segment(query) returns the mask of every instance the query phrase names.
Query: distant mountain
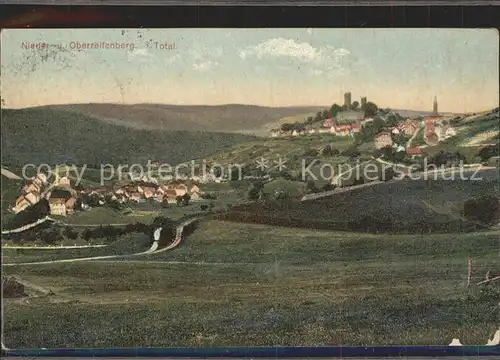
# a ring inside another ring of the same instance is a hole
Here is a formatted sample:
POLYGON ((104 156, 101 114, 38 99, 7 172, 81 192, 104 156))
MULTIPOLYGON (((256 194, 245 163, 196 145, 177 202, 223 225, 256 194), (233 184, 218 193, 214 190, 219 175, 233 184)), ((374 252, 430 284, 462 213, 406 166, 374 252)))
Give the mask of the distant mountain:
POLYGON ((141 130, 101 121, 85 115, 51 108, 32 108, 16 110, 2 109, 1 118, 2 164, 12 165, 37 164, 44 163, 53 164, 66 162, 79 164, 98 165, 107 163, 118 164, 144 163, 148 160, 166 162, 172 165, 211 154, 234 144, 251 140, 256 137, 247 135, 197 131, 177 131, 141 130))
POLYGON ((92 103, 88 104, 72 104, 43 106, 33 109, 62 110, 72 113, 83 114, 110 123, 140 129, 179 130, 239 133, 262 135, 267 132, 269 125, 284 117, 320 111, 322 107, 267 107, 251 105, 234 104, 209 106, 210 105, 178 105, 156 104, 136 104, 130 105, 99 103, 92 103))

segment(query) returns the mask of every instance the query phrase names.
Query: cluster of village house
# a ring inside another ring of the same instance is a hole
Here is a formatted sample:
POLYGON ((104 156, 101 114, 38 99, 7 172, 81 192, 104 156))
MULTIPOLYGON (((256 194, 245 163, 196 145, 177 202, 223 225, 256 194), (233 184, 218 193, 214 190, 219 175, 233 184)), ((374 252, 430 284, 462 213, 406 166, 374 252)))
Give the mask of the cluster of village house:
MULTIPOLYGON (((423 137, 426 145, 432 146, 437 144, 437 143, 457 134, 456 130, 445 122, 445 118, 437 115, 435 116, 426 116, 423 120, 413 119, 408 119, 402 123, 390 129, 383 130, 376 135, 374 140, 376 148, 380 149, 386 146, 393 146, 393 135, 404 134, 411 137, 415 136, 423 126, 423 137)), ((411 155, 420 155, 423 153, 421 147, 412 147, 410 148, 406 148, 406 152, 411 155)))
POLYGON ((281 129, 275 129, 271 130, 271 137, 293 136, 322 133, 331 133, 342 136, 346 136, 351 135, 360 131, 362 126, 371 121, 373 121, 373 118, 365 118, 363 111, 351 110, 353 111, 344 111, 337 114, 335 122, 343 124, 336 125, 333 118, 329 118, 324 120, 320 128, 307 127, 301 130, 282 131, 281 129))
MULTIPOLYGON (((393 135, 402 134, 412 137, 424 126, 424 132, 423 136, 426 144, 432 146, 443 140, 456 135, 456 130, 447 123, 448 119, 438 114, 437 107, 437 99, 434 98, 433 115, 424 117, 423 119, 416 119, 408 118, 403 122, 394 127, 385 129, 376 134, 374 141, 377 149, 387 146, 394 146, 393 135)), ((311 127, 300 130, 282 131, 281 129, 275 129, 271 130, 271 137, 292 136, 304 135, 320 133, 330 133, 342 136, 351 136, 361 131, 362 127, 374 120, 372 117, 365 117, 364 111, 356 110, 338 112, 335 119, 331 118, 325 119, 319 128, 313 128, 311 127)), ((414 156, 422 155, 424 151, 419 147, 403 147, 407 154, 414 156)), ((344 96, 344 104, 345 108, 351 108, 351 94, 347 92, 344 96)), ((362 104, 366 104, 366 96, 360 99, 362 104)))
MULTIPOLYGON (((161 202, 167 202, 171 204, 177 203, 177 198, 189 194, 192 201, 201 200, 201 195, 199 187, 197 183, 193 182, 188 186, 186 182, 177 180, 164 185, 160 185, 152 183, 140 185, 131 185, 116 186, 112 188, 105 187, 84 189, 72 189, 70 180, 66 177, 62 177, 54 184, 49 185, 46 176, 40 172, 33 180, 31 184, 27 185, 22 189, 22 193, 16 200, 15 205, 12 209, 13 213, 18 213, 24 210, 28 207, 37 203, 43 198, 48 199, 51 214, 54 215, 66 216, 74 212, 77 199, 86 194, 90 196, 98 196, 100 205, 104 205, 106 198, 117 201, 121 203, 130 202, 134 202, 138 203, 150 200, 161 202)), ((89 207, 82 203, 83 209, 89 207)))

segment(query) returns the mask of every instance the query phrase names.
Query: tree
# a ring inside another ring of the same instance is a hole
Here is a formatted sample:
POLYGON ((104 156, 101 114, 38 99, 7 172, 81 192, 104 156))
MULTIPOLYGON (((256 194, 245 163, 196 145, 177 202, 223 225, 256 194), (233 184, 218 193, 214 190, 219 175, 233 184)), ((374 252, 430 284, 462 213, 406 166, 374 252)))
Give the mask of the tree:
POLYGON ((483 162, 494 156, 499 156, 500 154, 500 146, 498 145, 492 145, 490 146, 486 146, 481 149, 480 150, 477 154, 477 156, 479 156, 483 162))
POLYGON ((330 144, 328 144, 323 148, 322 152, 323 156, 331 156, 332 150, 332 148, 330 144))
POLYGON ((190 205, 189 204, 189 200, 190 202, 191 196, 187 193, 182 196, 182 202, 184 206, 190 205))
POLYGON ((398 133, 400 134, 394 134, 392 137, 393 141, 395 144, 403 146, 409 141, 410 138, 411 137, 403 133, 398 133))
POLYGON ((293 125, 293 130, 300 131, 304 130, 305 126, 304 124, 297 122, 294 124, 293 125))
POLYGON ((285 132, 292 131, 294 128, 294 124, 290 123, 283 123, 281 126, 281 131, 285 132))
POLYGON ((304 152, 303 156, 307 157, 311 156, 312 157, 317 156, 319 153, 317 149, 310 148, 312 149, 308 149, 304 152))
POLYGON ((328 183, 324 185, 321 189, 321 190, 327 192, 325 191, 330 191, 335 189, 336 187, 336 186, 330 183, 328 183))
POLYGON ((82 238, 87 242, 92 238, 92 234, 93 235, 91 230, 89 229, 85 229, 82 234, 82 238))
POLYGON ((179 195, 177 196, 176 197, 176 202, 177 206, 180 206, 181 205, 183 201, 183 197, 179 195))
POLYGON ((406 155, 406 151, 397 151, 393 153, 393 160, 396 162, 402 162, 404 159, 406 155))
POLYGON ((381 151, 381 157, 389 160, 393 160, 393 150, 392 146, 388 145, 387 145, 380 149, 381 151))
POLYGON ((358 101, 354 101, 351 105, 352 109, 356 110, 356 108, 357 110, 359 106, 359 102, 358 101))
POLYGON ((258 181, 256 181, 250 185, 248 192, 248 196, 249 200, 256 200, 260 198, 262 194, 264 185, 262 182, 258 181))
POLYGON ((485 196, 475 199, 468 200, 464 205, 464 216, 470 220, 478 222, 489 225, 496 224, 500 219, 500 198, 492 196, 485 196))
POLYGON ((314 181, 312 180, 308 180, 306 184, 306 192, 309 193, 317 193, 319 190, 316 186, 314 181))
POLYGON ((323 113, 320 111, 316 113, 314 120, 315 122, 319 122, 319 121, 323 120, 323 113))
POLYGON ((306 121, 307 123, 307 124, 311 125, 314 121, 314 118, 311 116, 309 116, 306 121))
POLYGON ((342 110, 341 106, 337 105, 339 104, 334 104, 331 106, 330 113, 332 117, 334 117, 338 114, 337 113, 341 111, 342 110))
POLYGON ((372 123, 372 125, 375 129, 376 133, 378 133, 385 125, 385 124, 384 120, 380 117, 376 116, 378 117, 375 117, 372 123))
POLYGON ((63 233, 63 234, 66 238, 74 240, 75 239, 78 237, 78 232, 74 231, 72 227, 68 226, 64 228, 63 233))
POLYGON ((282 170, 279 174, 283 179, 288 180, 292 180, 292 176, 289 171, 285 170, 282 170))
POLYGON ((372 154, 372 155, 374 158, 378 158, 382 156, 382 151, 379 149, 375 149, 372 154))
POLYGON ((344 156, 350 157, 352 158, 356 157, 360 155, 360 153, 356 146, 352 146, 348 148, 341 152, 341 155, 344 156))
POLYGON ((204 204, 203 203, 200 207, 202 211, 204 211, 208 209, 208 205, 204 204))
POLYGON ((366 117, 370 117, 374 116, 378 113, 378 109, 377 105, 371 102, 367 102, 364 107, 365 115, 366 117))
POLYGON ((331 114, 330 115, 330 111, 326 109, 327 110, 324 110, 322 114, 322 118, 325 119, 329 118, 331 114))

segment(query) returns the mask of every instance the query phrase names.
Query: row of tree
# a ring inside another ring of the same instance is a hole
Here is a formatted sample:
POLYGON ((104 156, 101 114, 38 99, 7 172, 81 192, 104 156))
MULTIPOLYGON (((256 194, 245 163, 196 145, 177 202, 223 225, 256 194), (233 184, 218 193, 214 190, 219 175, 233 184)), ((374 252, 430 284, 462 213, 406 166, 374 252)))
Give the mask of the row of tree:
POLYGON ((121 236, 133 233, 142 233, 151 236, 155 228, 162 227, 162 236, 173 236, 177 224, 172 219, 165 217, 156 217, 150 225, 140 222, 120 227, 105 225, 93 228, 87 228, 81 231, 77 231, 74 227, 68 226, 63 227, 55 225, 48 227, 39 227, 25 231, 21 233, 11 234, 5 238, 16 243, 35 243, 37 242, 48 245, 53 245, 64 239, 75 240, 80 238, 87 242, 93 239, 104 239, 109 243, 116 241, 121 236))

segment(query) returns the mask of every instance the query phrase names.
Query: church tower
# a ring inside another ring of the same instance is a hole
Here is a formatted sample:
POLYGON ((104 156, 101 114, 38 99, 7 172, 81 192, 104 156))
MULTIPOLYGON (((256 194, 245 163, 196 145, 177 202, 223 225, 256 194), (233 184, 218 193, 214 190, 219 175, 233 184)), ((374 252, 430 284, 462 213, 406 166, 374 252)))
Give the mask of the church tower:
POLYGON ((435 95, 434 99, 433 108, 433 113, 434 115, 438 115, 438 107, 437 98, 435 95))

